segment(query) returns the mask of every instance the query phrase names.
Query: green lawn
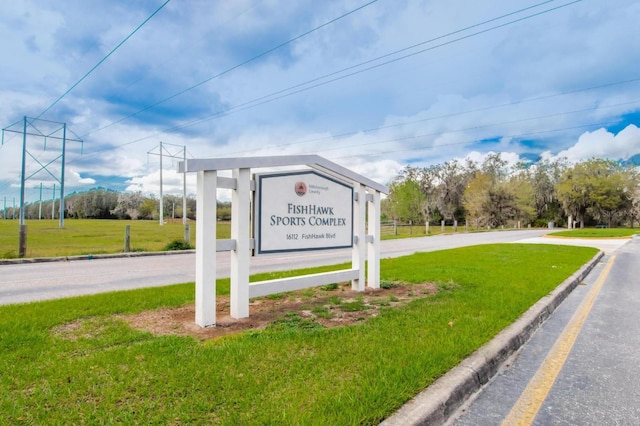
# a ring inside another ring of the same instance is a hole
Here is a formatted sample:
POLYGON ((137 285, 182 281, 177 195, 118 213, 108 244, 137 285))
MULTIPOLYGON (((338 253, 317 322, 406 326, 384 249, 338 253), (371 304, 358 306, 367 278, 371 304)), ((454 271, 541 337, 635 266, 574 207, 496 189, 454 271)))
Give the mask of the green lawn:
POLYGON ((640 234, 640 229, 624 228, 586 228, 582 229, 555 232, 550 236, 581 238, 620 238, 629 237, 635 234, 640 234))
MULTIPOLYGON (((171 241, 177 239, 183 240, 184 228, 182 222, 168 223, 160 226, 157 221, 92 220, 86 220, 66 219, 64 228, 60 228, 57 220, 36 220, 26 221, 27 229, 27 257, 46 257, 114 253, 118 253, 124 250, 125 226, 130 225, 130 242, 132 251, 160 251, 171 241)), ((17 220, 0 220, 0 258, 8 258, 17 257, 19 237, 19 224, 17 220)), ((228 223, 218 223, 218 238, 229 238, 230 232, 230 227, 228 223)), ((190 222, 191 245, 195 245, 195 222, 190 222)))
MULTIPOLYGON (((592 248, 545 245, 506 244, 467 247, 381 261, 382 280, 412 283, 436 282, 442 290, 436 295, 414 301, 399 309, 384 308, 379 316, 354 326, 328 329, 308 326, 276 327, 203 342, 188 337, 160 336, 135 330, 113 315, 194 303, 193 283, 20 305, 0 306, 0 424, 289 424, 346 425, 377 424, 508 325, 597 253, 592 248)), ((229 292, 228 280, 219 283, 218 290, 221 294, 229 292)), ((253 279, 274 278, 274 274, 253 279)))
POLYGON ((429 232, 427 235, 425 224, 412 226, 404 225, 400 225, 394 228, 394 226, 387 223, 381 227, 381 235, 382 239, 393 239, 406 238, 419 237, 444 234, 464 233, 467 232, 465 226, 459 226, 455 232, 453 226, 445 226, 444 231, 440 225, 430 225, 429 232))

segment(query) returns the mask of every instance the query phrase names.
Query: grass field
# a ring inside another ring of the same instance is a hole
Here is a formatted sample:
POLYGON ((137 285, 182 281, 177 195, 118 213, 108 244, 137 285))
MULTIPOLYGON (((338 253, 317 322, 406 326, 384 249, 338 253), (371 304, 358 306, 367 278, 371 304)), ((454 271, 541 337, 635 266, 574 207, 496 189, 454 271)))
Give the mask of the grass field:
MULTIPOLYGON (((591 248, 544 245, 505 244, 477 246, 382 260, 381 273, 383 281, 412 283, 435 282, 440 286, 439 294, 412 301, 404 307, 383 309, 378 317, 344 328, 310 327, 308 321, 201 342, 191 337, 160 336, 130 328, 118 315, 195 303, 193 283, 44 302, 0 307, 0 424, 272 424, 375 425, 519 317, 529 307, 574 272, 597 252, 591 248)), ((218 283, 219 294, 229 293, 228 280, 218 283)))
MULTIPOLYGON (((170 222, 160 226, 157 221, 92 220, 82 220, 66 219, 64 228, 59 228, 57 220, 38 220, 26 221, 27 229, 27 257, 46 257, 114 253, 124 252, 124 244, 125 226, 130 225, 130 242, 132 251, 161 251, 170 242, 177 239, 182 240, 184 236, 184 227, 182 222, 170 222)), ((17 220, 0 220, 0 258, 9 258, 18 257, 19 225, 17 220)), ((218 223, 218 238, 230 238, 230 225, 226 223, 218 223)), ((195 246, 195 222, 190 222, 191 245, 195 246)))
MULTIPOLYGON (((57 220, 31 220, 25 222, 28 231, 27 240, 27 258, 82 255, 123 253, 125 226, 130 225, 130 242, 132 251, 162 251, 172 240, 183 240, 184 228, 181 222, 168 222, 161 226, 155 221, 93 220, 66 219, 64 228, 59 228, 57 220)), ((0 258, 18 258, 19 225, 17 220, 0 220, 0 258)), ((396 236, 392 225, 383 228, 382 239, 391 239, 426 236, 425 226, 398 226, 396 236)), ((230 222, 219 222, 217 226, 218 239, 230 238, 230 222)), ((195 247, 195 231, 196 223, 192 221, 190 227, 191 245, 195 247)), ((428 235, 437 235, 442 233, 441 226, 432 226, 428 235)), ((444 229, 445 234, 453 234, 454 230, 451 225, 444 229)), ((459 226, 457 232, 466 232, 464 226, 459 226)))
MULTIPOLYGON (((131 251, 162 251, 172 240, 183 240, 184 228, 181 222, 170 222, 160 226, 157 221, 89 220, 66 219, 64 228, 59 228, 57 220, 26 221, 28 231, 27 244, 27 257, 46 257, 118 253, 123 252, 124 242, 125 226, 130 225, 131 251)), ((19 227, 17 220, 0 220, 0 258, 16 258, 18 254, 19 227)), ((618 228, 603 229, 590 228, 567 231, 554 232, 553 236, 567 237, 598 238, 626 237, 640 233, 640 229, 618 228)), ((393 225, 383 228, 382 239, 393 239, 425 236, 425 226, 397 226, 397 236, 393 232, 393 225)), ((218 238, 225 239, 230 237, 230 224, 226 222, 219 222, 217 228, 218 238)), ((190 222, 191 245, 195 247, 195 222, 190 222)), ((431 226, 429 235, 437 235, 442 233, 441 226, 431 226)), ((447 226, 444 233, 454 234, 453 227, 447 226)), ((464 226, 459 226, 457 233, 465 232, 464 226)))
POLYGON ((583 229, 578 229, 565 231, 555 232, 551 235, 555 237, 589 238, 620 238, 629 237, 635 234, 640 234, 640 229, 624 228, 585 228, 583 229))

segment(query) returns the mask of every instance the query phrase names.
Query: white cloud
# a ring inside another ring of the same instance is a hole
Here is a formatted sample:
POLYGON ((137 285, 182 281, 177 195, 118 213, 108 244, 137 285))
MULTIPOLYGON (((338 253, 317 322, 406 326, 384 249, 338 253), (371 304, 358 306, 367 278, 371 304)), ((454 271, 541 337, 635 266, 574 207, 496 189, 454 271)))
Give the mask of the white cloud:
MULTIPOLYGON (((153 194, 159 197, 160 189, 160 172, 159 169, 146 174, 133 177, 127 181, 128 185, 126 190, 131 192, 140 191, 145 194, 153 194)), ((174 170, 163 169, 162 178, 162 189, 164 195, 172 194, 175 195, 182 195, 183 191, 183 174, 178 173, 174 170)), ((195 193, 196 185, 196 173, 187 173, 187 194, 191 194, 195 193)))
MULTIPOLYGON (((582 2, 474 36, 470 34, 526 15, 521 13, 476 28, 462 29, 532 5, 524 0, 473 2, 461 0, 428 3, 421 0, 380 1, 261 57, 256 55, 361 5, 336 0, 291 2, 238 0, 233 2, 194 1, 168 5, 44 117, 65 123, 85 140, 83 156, 71 149, 68 165, 79 175, 69 177, 69 186, 101 185, 101 176, 120 182, 128 181, 130 190, 159 193, 158 158, 147 154, 161 141, 187 146, 190 158, 316 153, 385 184, 407 164, 423 166, 469 156, 482 160, 490 152, 500 152, 512 164, 523 154, 541 154, 545 159, 565 155, 576 161, 598 155, 618 159, 640 153, 638 122, 640 82, 621 83, 635 78, 640 65, 640 46, 633 36, 640 18, 640 4, 634 0, 618 0, 614 3, 582 2), (318 78, 311 86, 385 61, 391 63, 255 107, 249 101, 302 83, 318 78), (253 57, 253 61, 145 112, 140 110, 253 57), (611 123, 627 125, 619 134, 611 134, 611 123), (396 51, 432 39, 438 39, 392 55, 396 51), (215 114, 241 104, 229 114, 215 114), (598 124, 603 129, 584 133, 598 124), (123 122, 104 127, 129 115, 123 122)), ((117 0, 102 5, 73 0, 67 3, 27 0, 0 3, 0 43, 6 58, 0 89, 0 119, 5 125, 41 112, 153 11, 153 5, 117 0)), ((12 196, 20 171, 20 144, 14 140, 0 148, 0 195, 12 196)), ((169 160, 165 165, 165 192, 181 192, 181 182, 169 160)), ((544 5, 526 13, 540 12, 553 5, 544 5)), ((195 192, 193 176, 188 191, 195 192)))
POLYGON ((580 136, 576 144, 565 150, 560 151, 556 157, 565 157, 572 162, 576 162, 588 159, 593 157, 626 160, 632 156, 640 153, 640 129, 634 125, 629 125, 616 135, 604 129, 599 129, 593 132, 586 132, 580 136))
POLYGON ((70 169, 65 175, 65 185, 74 186, 80 186, 95 185, 96 183, 96 179, 84 177, 86 178, 81 177, 80 173, 79 173, 72 169, 70 169))
POLYGON ((391 182, 392 180, 405 166, 393 160, 381 160, 368 162, 365 160, 358 160, 355 162, 350 164, 346 163, 342 163, 342 165, 374 181, 385 185, 391 182))

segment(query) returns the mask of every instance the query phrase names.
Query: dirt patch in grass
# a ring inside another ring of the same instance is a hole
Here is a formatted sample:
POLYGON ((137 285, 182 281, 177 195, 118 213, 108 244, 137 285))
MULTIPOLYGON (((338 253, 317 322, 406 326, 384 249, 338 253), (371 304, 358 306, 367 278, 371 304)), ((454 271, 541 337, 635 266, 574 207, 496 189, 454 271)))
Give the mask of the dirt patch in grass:
POLYGON ((133 315, 119 316, 134 328, 160 335, 176 335, 191 336, 201 340, 212 339, 249 330, 260 330, 272 325, 284 322, 294 325, 302 323, 306 325, 312 324, 319 327, 339 327, 361 322, 378 315, 381 309, 402 306, 415 299, 427 297, 434 294, 439 290, 434 283, 415 284, 385 283, 381 289, 368 289, 364 292, 352 291, 348 282, 293 292, 252 299, 250 303, 250 318, 237 319, 230 317, 229 297, 217 297, 217 326, 202 328, 195 324, 195 308, 193 304, 177 308, 148 311, 133 315))

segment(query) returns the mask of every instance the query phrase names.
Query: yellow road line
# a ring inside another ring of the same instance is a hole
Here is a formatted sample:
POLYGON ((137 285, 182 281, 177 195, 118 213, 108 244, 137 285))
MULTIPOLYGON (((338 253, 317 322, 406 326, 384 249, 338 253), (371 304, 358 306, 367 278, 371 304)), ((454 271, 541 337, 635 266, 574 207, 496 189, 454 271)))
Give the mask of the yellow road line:
POLYGON ((582 303, 569 322, 543 362, 510 412, 503 422, 502 426, 523 425, 530 425, 534 420, 556 379, 569 354, 582 327, 615 261, 615 256, 612 256, 603 270, 594 286, 589 292, 582 303))

